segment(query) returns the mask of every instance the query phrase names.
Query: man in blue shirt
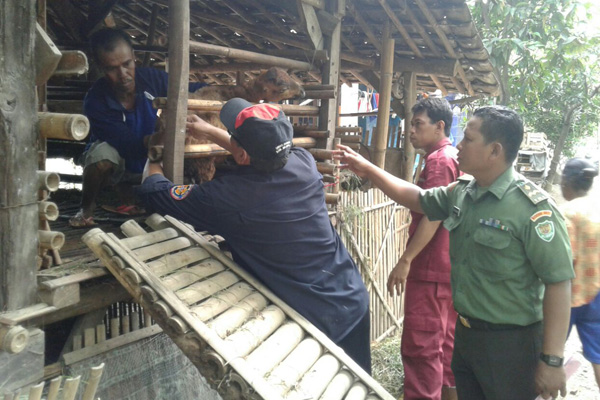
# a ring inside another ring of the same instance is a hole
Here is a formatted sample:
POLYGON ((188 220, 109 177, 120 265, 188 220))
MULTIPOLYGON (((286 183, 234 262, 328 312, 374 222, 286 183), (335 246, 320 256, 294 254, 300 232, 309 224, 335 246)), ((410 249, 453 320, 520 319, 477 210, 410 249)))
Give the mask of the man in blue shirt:
MULTIPOLYGON (((90 121, 91 131, 90 141, 83 156, 84 167, 81 209, 69 222, 72 227, 84 227, 93 225, 93 214, 96 207, 96 199, 101 189, 108 184, 118 184, 119 193, 125 192, 134 184, 139 184, 147 156, 148 143, 154 130, 158 111, 152 107, 152 99, 167 96, 168 75, 163 71, 149 68, 136 68, 134 55, 131 39, 125 32, 110 28, 105 28, 95 33, 91 39, 92 56, 104 74, 89 90, 84 101, 84 113, 90 121)), ((202 87, 204 83, 191 83, 189 90, 194 91, 202 87)), ((131 207, 126 207, 123 212, 132 211, 131 207)))
POLYGON ((202 135, 231 152, 238 166, 236 170, 200 185, 174 185, 164 177, 160 163, 148 163, 142 186, 138 192, 147 207, 190 223, 198 230, 204 230, 223 236, 231 249, 234 260, 264 283, 271 290, 326 334, 365 370, 370 373, 370 355, 368 294, 356 265, 329 220, 321 176, 317 171, 313 157, 305 149, 292 147, 293 128, 279 107, 271 104, 253 104, 236 97, 225 104, 219 116, 231 134, 204 121, 194 115, 188 117, 188 132, 193 135, 202 135))

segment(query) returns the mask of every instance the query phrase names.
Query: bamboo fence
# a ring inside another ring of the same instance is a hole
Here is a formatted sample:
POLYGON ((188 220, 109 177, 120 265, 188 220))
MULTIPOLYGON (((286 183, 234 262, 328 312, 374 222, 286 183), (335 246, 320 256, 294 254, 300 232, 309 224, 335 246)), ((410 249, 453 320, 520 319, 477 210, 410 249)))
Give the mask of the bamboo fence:
POLYGON ((396 296, 392 297, 388 294, 386 285, 389 274, 395 266, 406 245, 410 220, 409 210, 397 204, 378 189, 371 189, 365 192, 357 191, 341 192, 339 202, 339 221, 336 227, 349 252, 358 265, 370 295, 371 329, 371 340, 379 341, 390 335, 399 333, 403 318, 403 296, 396 296))

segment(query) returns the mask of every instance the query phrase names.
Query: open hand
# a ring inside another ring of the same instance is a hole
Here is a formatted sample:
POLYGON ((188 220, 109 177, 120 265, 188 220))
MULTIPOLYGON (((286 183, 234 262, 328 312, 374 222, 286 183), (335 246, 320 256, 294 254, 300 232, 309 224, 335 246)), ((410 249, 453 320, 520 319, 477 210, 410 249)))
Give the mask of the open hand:
POLYGON ((404 290, 406 282, 407 277, 410 269, 411 262, 405 258, 401 257, 397 264, 389 275, 387 283, 387 288, 390 296, 394 296, 394 291, 397 295, 401 295, 404 290))
POLYGON ((352 149, 345 145, 337 144, 338 150, 333 150, 333 158, 341 161, 340 168, 345 169, 349 169, 361 177, 365 177, 368 173, 368 169, 374 165, 364 158, 352 149))
POLYGON ((544 399, 554 399, 558 397, 559 391, 561 396, 565 396, 567 392, 566 387, 566 375, 564 367, 555 367, 549 366, 543 362, 539 361, 535 377, 535 384, 537 393, 544 399))
POLYGON ((186 134, 187 134, 198 139, 210 139, 210 131, 215 127, 198 116, 194 114, 187 115, 186 124, 186 134))

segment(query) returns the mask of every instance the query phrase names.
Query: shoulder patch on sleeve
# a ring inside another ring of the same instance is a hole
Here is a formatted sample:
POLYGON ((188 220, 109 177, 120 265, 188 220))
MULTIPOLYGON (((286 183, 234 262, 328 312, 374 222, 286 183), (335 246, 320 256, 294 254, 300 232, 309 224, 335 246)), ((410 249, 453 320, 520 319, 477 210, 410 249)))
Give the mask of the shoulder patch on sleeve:
POLYGON ((189 194, 190 193, 193 186, 194 185, 175 185, 177 186, 173 186, 170 190, 170 194, 173 199, 178 200, 182 200, 186 198, 189 194))
POLYGON ((457 178, 458 181, 462 182, 467 183, 473 180, 474 179, 472 175, 464 174, 457 178))
POLYGON ((553 213, 552 212, 551 210, 542 210, 535 212, 530 218, 530 219, 533 223, 534 222, 543 217, 551 217, 553 213))
POLYGON ((544 191, 531 182, 526 180, 517 180, 515 183, 517 187, 521 190, 532 203, 536 205, 541 202, 548 199, 549 195, 544 191))

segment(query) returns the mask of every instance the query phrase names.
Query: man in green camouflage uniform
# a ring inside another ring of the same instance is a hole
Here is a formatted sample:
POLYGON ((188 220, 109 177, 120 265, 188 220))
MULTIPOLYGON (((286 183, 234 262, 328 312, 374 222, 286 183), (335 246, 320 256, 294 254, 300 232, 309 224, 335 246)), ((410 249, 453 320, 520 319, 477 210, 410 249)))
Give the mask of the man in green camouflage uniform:
POLYGON ((393 199, 415 211, 423 212, 432 220, 444 220, 444 225, 450 232, 451 279, 454 305, 459 315, 455 336, 455 345, 452 367, 456 380, 458 396, 461 400, 532 400, 538 393, 547 398, 566 394, 566 379, 562 361, 569 320, 570 280, 574 277, 569 242, 563 218, 547 195, 513 170, 512 165, 523 137, 523 123, 517 113, 504 107, 481 107, 467 123, 463 140, 458 146, 459 169, 473 176, 463 178, 447 187, 422 190, 376 167, 345 146, 341 146, 334 156, 360 176, 368 178, 393 199))

